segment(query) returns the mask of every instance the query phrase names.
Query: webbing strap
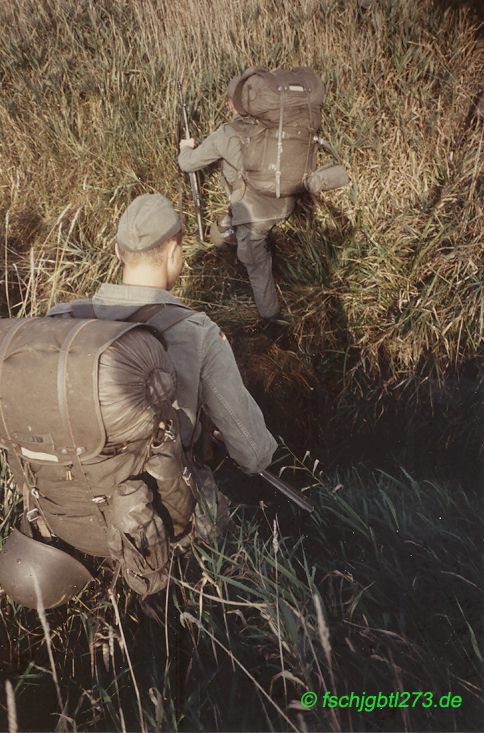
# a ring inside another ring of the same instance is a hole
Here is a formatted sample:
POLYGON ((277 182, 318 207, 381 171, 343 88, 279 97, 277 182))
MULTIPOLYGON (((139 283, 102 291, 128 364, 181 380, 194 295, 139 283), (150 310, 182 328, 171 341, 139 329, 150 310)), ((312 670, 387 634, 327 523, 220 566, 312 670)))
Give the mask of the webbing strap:
POLYGON ((25 510, 28 511, 30 507, 30 488, 28 478, 19 455, 15 446, 12 445, 8 451, 8 455, 7 459, 15 479, 17 485, 17 489, 22 492, 25 510))
POLYGON ((285 91, 283 87, 280 92, 280 110, 279 117, 278 138, 278 142, 276 166, 275 178, 276 186, 276 198, 280 198, 280 191, 281 169, 282 145, 283 123, 284 109, 285 91))
POLYGON ((78 301, 72 303, 70 311, 73 318, 84 319, 95 319, 96 317, 93 305, 91 301, 87 300, 83 301, 78 301))
POLYGON ((196 312, 184 307, 183 308, 183 313, 177 305, 171 308, 169 307, 161 311, 161 323, 157 324, 157 329, 163 332, 180 322, 188 318, 196 312))
POLYGON ((143 306, 137 310, 127 318, 122 320, 132 322, 145 323, 156 315, 161 314, 156 327, 158 331, 164 332, 169 328, 194 314, 196 312, 180 304, 170 303, 166 304, 162 303, 156 303, 143 306))
MULTIPOLYGON (((306 156, 305 171, 304 176, 307 176, 310 171, 309 169, 310 155, 312 146, 314 146, 314 140, 310 134, 308 137, 308 143, 306 156)), ((309 123, 311 125, 312 118, 311 101, 310 90, 306 87, 306 99, 308 107, 309 123)))
MULTIPOLYGON (((134 323, 145 323, 158 314, 160 314, 160 318, 156 328, 158 331, 163 332, 179 322, 193 315, 195 311, 181 304, 173 303, 155 303, 143 305, 139 308, 127 318, 116 319, 119 320, 134 323)), ((97 319, 91 300, 80 301, 73 302, 70 307, 70 313, 71 317, 81 319, 97 319)))
MULTIPOLYGON (((62 420, 65 434, 68 435, 71 441, 71 445, 75 446, 76 442, 74 437, 73 428, 69 412, 67 398, 67 362, 71 347, 80 331, 90 324, 88 320, 80 323, 68 334, 61 347, 59 354, 57 377, 57 398, 59 409, 59 413, 62 420)), ((94 499, 94 492, 85 472, 79 455, 76 451, 74 455, 74 461, 78 468, 91 494, 94 499)))
POLYGON ((14 445, 8 452, 8 462, 12 470, 17 486, 17 490, 22 491, 23 505, 23 512, 29 523, 35 523, 42 538, 47 539, 51 539, 53 534, 49 526, 39 502, 32 493, 32 486, 33 480, 29 481, 28 471, 29 467, 26 468, 14 445), (31 520, 30 515, 32 504, 32 498, 37 512, 37 517, 31 520))
MULTIPOLYGON (((8 349, 12 341, 18 330, 22 327, 24 323, 23 319, 19 319, 17 324, 11 329, 3 340, 0 350, 0 386, 2 381, 2 369, 8 349)), ((8 440, 12 440, 5 420, 2 401, 0 398, 0 415, 4 428, 4 434, 7 436, 8 440)))

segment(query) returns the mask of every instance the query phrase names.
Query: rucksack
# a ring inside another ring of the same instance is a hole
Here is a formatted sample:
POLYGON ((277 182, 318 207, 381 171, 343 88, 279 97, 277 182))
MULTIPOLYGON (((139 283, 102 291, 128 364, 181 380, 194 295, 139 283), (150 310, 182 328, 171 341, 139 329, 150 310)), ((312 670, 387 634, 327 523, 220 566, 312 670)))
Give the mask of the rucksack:
POLYGON ((195 487, 189 460, 183 449, 175 407, 175 372, 161 333, 194 312, 182 305, 153 305, 143 307, 126 321, 96 320, 90 301, 77 301, 45 318, 0 319, 0 445, 8 450, 8 460, 18 487, 23 489, 25 512, 34 533, 37 521, 50 534, 86 554, 118 560, 127 584, 144 597, 166 586, 170 547, 188 534, 195 503, 195 487), (156 328, 142 322, 156 315, 156 328))
POLYGON ((242 176, 245 182, 259 193, 274 197, 294 195, 305 191, 305 179, 316 167, 318 144, 317 132, 321 122, 321 109, 325 93, 323 82, 313 69, 300 68, 289 71, 278 69, 272 72, 258 67, 246 71, 237 83, 232 102, 242 118, 230 123, 242 140, 242 176))

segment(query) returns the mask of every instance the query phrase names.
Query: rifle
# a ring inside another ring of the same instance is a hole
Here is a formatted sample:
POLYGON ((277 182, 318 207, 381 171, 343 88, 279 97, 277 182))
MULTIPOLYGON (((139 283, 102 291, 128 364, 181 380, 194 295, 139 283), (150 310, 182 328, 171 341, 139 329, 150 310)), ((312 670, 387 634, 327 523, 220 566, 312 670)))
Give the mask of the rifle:
MULTIPOLYGON (((194 203, 197 222, 198 234, 199 241, 203 243, 204 239, 201 195, 200 190, 197 173, 195 172, 188 172, 192 197, 194 203)), ((180 108, 183 124, 183 128, 185 139, 190 139, 189 123, 187 110, 184 99, 181 84, 179 80, 177 80, 177 85, 180 102, 180 108)))
MULTIPOLYGON (((259 475, 285 496, 302 509, 310 513, 314 512, 315 507, 313 503, 304 497, 301 493, 297 491, 284 481, 270 472, 264 469, 256 474, 259 475)), ((218 438, 212 434, 212 439, 216 445, 225 450, 225 457, 229 456, 228 455, 225 444, 218 438)), ((237 467, 237 463, 231 459, 232 463, 237 467)))
POLYGON ((263 469, 259 474, 259 475, 298 506, 309 513, 313 512, 315 508, 313 503, 307 499, 299 492, 294 489, 288 484, 268 471, 263 469))

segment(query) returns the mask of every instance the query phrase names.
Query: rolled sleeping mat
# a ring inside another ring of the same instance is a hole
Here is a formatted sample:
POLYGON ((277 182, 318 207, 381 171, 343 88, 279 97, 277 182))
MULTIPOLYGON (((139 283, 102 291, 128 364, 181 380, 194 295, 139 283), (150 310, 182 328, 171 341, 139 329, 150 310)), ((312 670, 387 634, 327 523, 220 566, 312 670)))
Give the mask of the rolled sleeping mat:
POLYGON ((305 183, 305 187, 310 193, 315 194, 322 192, 333 190, 343 187, 349 183, 349 178, 346 169, 341 165, 334 165, 330 163, 319 168, 307 176, 305 183))
POLYGON ((162 344, 145 329, 139 328, 125 333, 100 355, 98 376, 99 392, 99 401, 107 438, 107 446, 127 443, 146 438, 152 433, 154 417, 164 404, 171 403, 175 399, 176 378, 173 366, 162 344))

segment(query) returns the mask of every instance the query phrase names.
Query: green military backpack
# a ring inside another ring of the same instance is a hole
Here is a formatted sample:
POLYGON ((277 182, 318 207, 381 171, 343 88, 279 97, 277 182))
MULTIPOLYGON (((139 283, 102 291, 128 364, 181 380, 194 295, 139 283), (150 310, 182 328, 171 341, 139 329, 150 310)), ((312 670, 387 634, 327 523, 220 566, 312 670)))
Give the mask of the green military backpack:
POLYGON ((119 563, 126 582, 143 597, 166 586, 170 548, 189 534, 195 502, 195 487, 188 457, 184 454, 175 407, 175 372, 160 333, 194 313, 180 304, 144 306, 126 321, 96 320, 90 301, 77 301, 46 318, 0 319, 0 445, 8 450, 8 460, 18 488, 23 488, 25 517, 32 537, 42 535, 55 546, 56 538, 89 555, 114 558, 119 563), (143 322, 152 318, 156 328, 143 322))
POLYGON ((270 72, 260 67, 247 70, 240 78, 234 90, 232 100, 237 112, 244 117, 231 123, 242 141, 243 169, 242 176, 246 183, 259 193, 274 197, 293 195, 304 192, 306 178, 316 167, 318 144, 317 133, 321 123, 321 109, 325 94, 325 90, 322 80, 311 68, 300 68, 288 71, 280 69, 270 72))

